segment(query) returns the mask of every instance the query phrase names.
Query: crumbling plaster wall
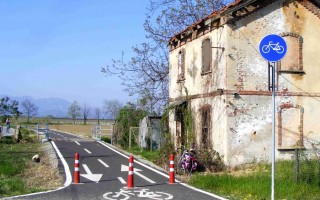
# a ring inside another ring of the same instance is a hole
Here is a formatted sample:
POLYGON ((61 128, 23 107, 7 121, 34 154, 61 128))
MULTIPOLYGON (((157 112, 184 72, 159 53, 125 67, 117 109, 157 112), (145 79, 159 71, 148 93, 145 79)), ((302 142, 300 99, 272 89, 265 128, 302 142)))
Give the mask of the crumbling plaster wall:
MULTIPOLYGON (((183 88, 187 88, 191 99, 191 103, 194 120, 194 131, 197 141, 201 142, 201 106, 207 104, 212 106, 212 121, 211 134, 213 148, 218 151, 227 165, 231 166, 258 161, 271 161, 271 153, 272 112, 271 103, 271 92, 268 92, 267 62, 259 54, 258 47, 262 38, 269 34, 280 34, 286 32, 293 32, 303 36, 303 69, 306 74, 279 74, 278 79, 278 88, 276 100, 277 111, 281 105, 290 104, 303 107, 303 144, 307 149, 311 149, 319 144, 320 123, 316 120, 320 118, 319 110, 320 106, 320 93, 318 85, 320 84, 320 60, 317 52, 320 52, 319 39, 320 32, 318 28, 320 25, 319 18, 302 5, 293 1, 284 1, 280 0, 267 6, 232 24, 225 25, 170 52, 170 72, 169 91, 170 99, 174 101, 185 98, 186 94, 183 88), (212 46, 225 47, 225 49, 213 49, 213 72, 206 75, 201 75, 201 43, 205 37, 210 37, 212 41, 212 46), (178 53, 180 48, 184 48, 186 52, 185 81, 177 83, 178 72, 177 68, 178 62, 178 53), (216 91, 221 88, 225 92, 220 95, 205 95, 216 91)), ((292 108, 282 109, 283 118, 283 123, 295 123, 299 122, 299 115, 289 116, 292 108)), ((170 129, 174 142, 176 138, 174 112, 170 112, 169 121, 170 129)), ((276 159, 290 158, 291 154, 287 152, 276 151, 276 159)), ((299 123, 297 129, 293 134, 295 138, 298 133, 299 123)), ((276 133, 276 148, 278 148, 278 137, 276 133)), ((276 127, 278 123, 277 118, 276 127)))
POLYGON ((180 47, 170 52, 169 61, 169 75, 170 79, 169 84, 169 94, 170 98, 176 98, 186 96, 185 89, 183 88, 187 88, 189 95, 193 95, 204 94, 209 93, 215 91, 219 88, 223 88, 225 85, 225 75, 224 71, 225 63, 225 55, 224 51, 221 47, 225 47, 225 37, 226 33, 224 27, 220 27, 192 41, 188 42, 180 47), (202 58, 202 49, 201 49, 203 40, 207 38, 211 38, 212 50, 212 72, 205 74, 201 74, 202 58), (178 77, 178 55, 180 50, 185 49, 185 81, 177 83, 178 77))
MULTIPOLYGON (((169 78, 169 93, 170 99, 186 99, 185 87, 187 89, 191 105, 194 122, 193 133, 195 136, 197 142, 197 146, 200 146, 201 136, 201 107, 205 105, 211 105, 211 120, 210 124, 212 125, 210 133, 213 148, 218 151, 225 152, 227 138, 225 133, 226 123, 225 107, 224 104, 225 100, 224 95, 221 95, 218 89, 225 88, 226 82, 226 75, 225 70, 226 56, 224 49, 226 42, 226 33, 224 27, 219 27, 204 35, 170 52, 169 63, 170 63, 169 78), (201 74, 202 56, 201 50, 202 42, 205 38, 210 38, 212 46, 212 62, 211 73, 201 74), (177 83, 178 73, 178 54, 181 49, 185 49, 185 80, 177 83)), ((170 130, 173 140, 175 142, 177 138, 176 131, 176 123, 174 120, 174 112, 173 109, 169 116, 169 122, 170 130)))
MULTIPOLYGON (((238 164, 247 163, 258 161, 271 161, 271 125, 272 119, 271 98, 271 94, 267 92, 268 88, 267 71, 267 62, 260 55, 258 51, 260 42, 263 37, 269 34, 280 34, 284 32, 294 32, 299 34, 304 38, 303 49, 303 58, 305 75, 293 74, 281 74, 278 79, 279 83, 279 92, 277 93, 276 104, 278 106, 287 103, 303 106, 304 110, 303 132, 304 134, 304 146, 309 149, 311 146, 307 140, 311 140, 315 143, 319 143, 320 123, 316 124, 313 119, 320 119, 319 105, 319 90, 316 85, 320 85, 319 78, 319 69, 320 59, 316 57, 319 50, 319 29, 314 28, 319 26, 319 18, 297 2, 289 1, 283 5, 283 1, 278 1, 238 21, 234 24, 229 26, 228 35, 229 35, 227 49, 228 55, 227 68, 227 88, 232 91, 239 94, 237 98, 230 96, 227 97, 228 132, 229 152, 225 160, 227 164, 233 166, 238 164), (310 97, 309 92, 314 97, 310 97)), ((277 151, 276 159, 289 158, 288 154, 277 151)), ((298 119, 288 119, 294 121, 298 121, 298 119)))
POLYGON ((221 96, 201 98, 191 101, 192 111, 193 109, 194 125, 194 131, 196 140, 199 148, 201 147, 202 141, 202 136, 201 132, 202 126, 202 121, 201 110, 202 106, 207 105, 211 106, 211 119, 210 123, 211 127, 209 131, 211 140, 211 147, 220 154, 221 153, 221 157, 224 158, 224 153, 222 153, 226 151, 227 144, 226 129, 226 124, 225 105, 224 100, 225 96, 221 94, 221 96))

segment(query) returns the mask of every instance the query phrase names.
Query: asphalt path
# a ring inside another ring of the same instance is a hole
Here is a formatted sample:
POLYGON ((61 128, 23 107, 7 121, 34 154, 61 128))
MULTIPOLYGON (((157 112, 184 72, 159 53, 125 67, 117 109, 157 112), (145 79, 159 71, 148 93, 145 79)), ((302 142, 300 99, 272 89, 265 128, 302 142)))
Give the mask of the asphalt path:
POLYGON ((169 184, 169 177, 167 173, 157 170, 155 166, 148 165, 135 159, 134 162, 134 188, 130 189, 127 188, 128 170, 128 156, 118 151, 108 144, 90 139, 85 139, 72 135, 54 131, 50 131, 49 134, 51 139, 51 143, 56 150, 58 156, 60 157, 59 162, 60 169, 64 171, 65 181, 65 187, 57 189, 57 190, 16 197, 12 197, 15 199, 33 199, 37 200, 50 199, 57 199, 61 200, 66 199, 82 200, 95 199, 120 200, 133 200, 137 199, 160 200, 172 199, 177 200, 195 199, 199 200, 206 199, 224 199, 213 194, 198 190, 193 189, 186 185, 177 181, 175 184, 169 184), (73 184, 73 179, 75 156, 75 152, 79 153, 80 180, 80 184, 73 184))

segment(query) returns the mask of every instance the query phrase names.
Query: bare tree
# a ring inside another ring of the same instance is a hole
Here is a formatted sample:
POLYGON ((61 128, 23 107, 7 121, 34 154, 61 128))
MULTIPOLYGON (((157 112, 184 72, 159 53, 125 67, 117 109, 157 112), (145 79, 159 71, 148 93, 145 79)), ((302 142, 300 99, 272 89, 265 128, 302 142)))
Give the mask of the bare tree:
POLYGON ((75 120, 79 117, 81 116, 81 108, 78 103, 77 101, 74 101, 70 106, 68 109, 68 115, 72 118, 73 122, 73 124, 75 124, 75 120))
POLYGON ((81 109, 84 122, 85 126, 87 121, 87 120, 90 114, 91 109, 89 105, 85 103, 82 108, 83 109, 81 109))
POLYGON ((95 116, 98 121, 98 124, 100 124, 101 108, 95 108, 95 116))
POLYGON ((29 123, 30 118, 36 115, 38 111, 38 107, 28 99, 27 99, 21 102, 23 103, 21 103, 22 109, 22 113, 26 115, 27 119, 27 123, 29 123))
POLYGON ((153 107, 161 107, 167 104, 168 96, 168 75, 169 69, 167 41, 176 34, 180 32, 190 25, 200 20, 211 13, 223 7, 227 3, 233 2, 230 0, 160 0, 158 1, 150 0, 150 4, 146 16, 144 27, 146 34, 147 41, 139 46, 133 47, 134 55, 129 62, 124 61, 123 56, 119 59, 112 60, 112 64, 102 68, 102 72, 108 75, 118 75, 129 94, 139 94, 141 90, 150 91, 153 107))
POLYGON ((104 105, 103 107, 105 114, 109 115, 107 114, 111 115, 111 116, 114 120, 118 114, 120 109, 121 109, 122 105, 118 100, 104 100, 104 105))
POLYGON ((0 120, 1 122, 5 122, 5 121, 9 116, 9 118, 14 116, 17 119, 21 114, 21 112, 19 110, 19 102, 15 100, 12 100, 8 97, 4 97, 0 99, 0 120))

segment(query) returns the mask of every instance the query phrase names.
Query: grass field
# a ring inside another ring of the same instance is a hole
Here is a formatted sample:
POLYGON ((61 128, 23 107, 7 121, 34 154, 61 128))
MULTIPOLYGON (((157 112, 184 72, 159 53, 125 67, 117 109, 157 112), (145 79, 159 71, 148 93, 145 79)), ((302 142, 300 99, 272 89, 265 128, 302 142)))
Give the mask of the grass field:
MULTIPOLYGON (((88 125, 78 124, 72 125, 74 124, 60 124, 56 125, 51 125, 48 127, 52 130, 55 130, 67 132, 71 133, 84 137, 91 138, 93 125, 88 125)), ((111 134, 112 130, 112 126, 110 125, 105 125, 101 127, 103 128, 102 132, 101 130, 102 136, 111 134)))
MULTIPOLYGON (((245 171, 233 173, 213 174, 193 174, 189 182, 189 183, 194 186, 223 196, 229 199, 236 200, 267 200, 271 199, 271 166, 266 164, 256 164, 254 170, 250 169, 249 172, 245 171)), ((309 168, 307 171, 301 172, 301 178, 299 182, 295 182, 294 175, 294 161, 282 161, 276 163, 275 188, 275 199, 300 200, 320 200, 320 192, 319 177, 313 177, 313 175, 304 178, 308 170, 313 173, 318 168, 309 168)))
MULTIPOLYGON (((196 173, 191 175, 191 177, 179 177, 183 180, 186 181, 191 185, 225 197, 232 200, 269 200, 271 193, 271 166, 267 164, 255 163, 248 168, 244 168, 240 170, 220 173, 196 173)), ((5 139, 0 144, 0 196, 12 195, 37 191, 45 189, 41 185, 37 187, 31 186, 37 184, 37 182, 28 175, 28 179, 25 178, 27 173, 24 169, 29 168, 25 166, 34 166, 34 162, 30 164, 30 156, 37 152, 41 152, 41 148, 35 144, 5 144, 5 139), (12 153, 12 159, 16 159, 21 156, 23 158, 17 161, 9 159, 6 155, 12 153), (27 180, 31 180, 30 185, 26 187, 27 180), (15 166, 11 168, 14 162, 15 166)), ((294 200, 298 199, 309 200, 316 200, 320 199, 320 166, 319 161, 310 161, 301 163, 299 182, 295 182, 294 173, 294 161, 282 161, 276 163, 275 190, 275 199, 288 200, 294 200)), ((86 137, 91 137, 92 131, 92 125, 74 125, 68 124, 66 125, 50 125, 50 129, 54 129, 62 131, 69 132, 86 137)), ((134 147, 129 151, 135 155, 139 155, 152 162, 157 163, 161 156, 159 151, 141 151, 138 147, 134 147)), ((52 177, 53 172, 48 176, 52 177)))
POLYGON ((53 166, 52 160, 49 156, 48 151, 52 150, 49 143, 43 144, 37 142, 35 134, 24 130, 23 139, 20 143, 16 143, 14 139, 10 137, 1 138, 0 141, 0 197, 19 195, 52 189, 55 189, 63 185, 63 179, 58 171, 57 166, 53 166), (35 163, 31 161, 33 156, 39 154, 41 159, 39 163, 35 163))

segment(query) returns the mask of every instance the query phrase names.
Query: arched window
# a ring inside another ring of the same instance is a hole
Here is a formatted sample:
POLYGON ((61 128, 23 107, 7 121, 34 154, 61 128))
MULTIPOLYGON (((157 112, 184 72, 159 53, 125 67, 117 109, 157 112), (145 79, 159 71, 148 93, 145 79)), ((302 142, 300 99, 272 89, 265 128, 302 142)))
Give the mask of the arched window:
POLYGON ((184 74, 185 68, 185 50, 183 49, 179 51, 178 58, 178 81, 186 79, 185 78, 185 72, 184 74))
POLYGON ((211 42, 210 38, 208 38, 204 40, 202 44, 202 66, 201 70, 202 74, 205 74, 211 72, 212 62, 212 53, 211 42))
POLYGON ((281 73, 287 73, 304 74, 303 67, 303 57, 302 53, 303 43, 303 38, 299 35, 295 33, 289 32, 287 32, 280 35, 283 37, 287 44, 287 52, 285 56, 278 64, 278 71, 281 73))
POLYGON ((304 121, 303 123, 304 108, 301 106, 288 103, 287 103, 280 105, 278 109, 278 149, 284 148, 286 149, 291 148, 304 147, 303 136, 303 129, 304 121))
POLYGON ((201 108, 201 143, 202 147, 206 149, 210 147, 211 145, 211 111, 211 107, 210 105, 206 105, 201 108))

